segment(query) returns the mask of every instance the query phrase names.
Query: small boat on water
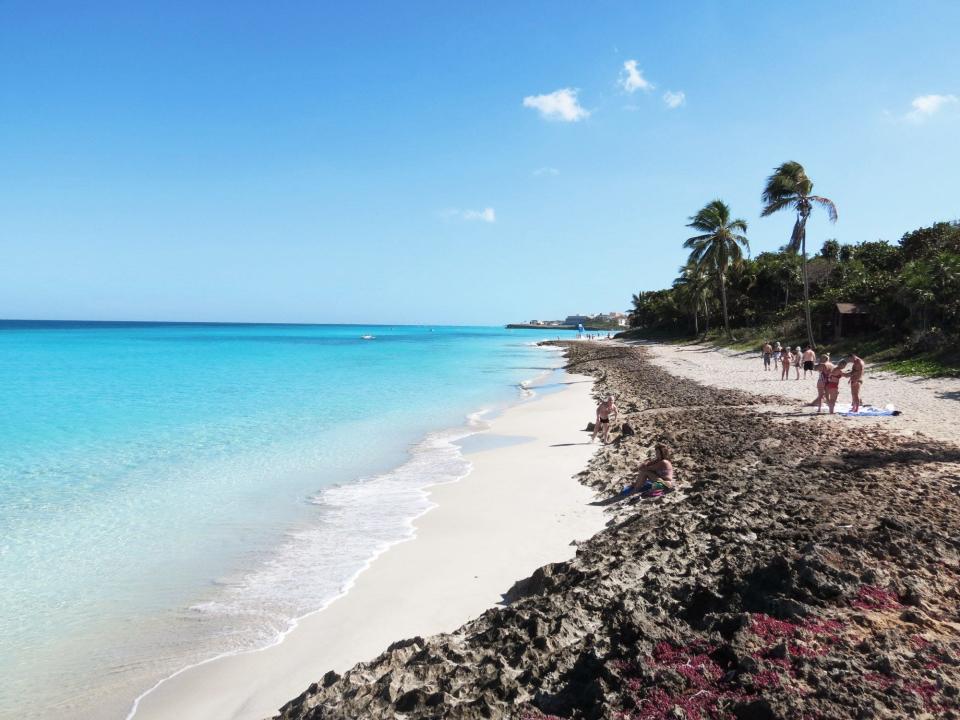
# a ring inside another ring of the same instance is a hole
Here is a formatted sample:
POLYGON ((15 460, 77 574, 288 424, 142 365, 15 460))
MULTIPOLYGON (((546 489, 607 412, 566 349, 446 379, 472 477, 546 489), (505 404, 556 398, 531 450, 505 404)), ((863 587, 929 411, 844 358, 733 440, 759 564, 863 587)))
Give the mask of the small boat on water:
POLYGON ((360 338, 366 340, 371 340, 375 339, 375 336, 371 335, 364 335, 360 338))

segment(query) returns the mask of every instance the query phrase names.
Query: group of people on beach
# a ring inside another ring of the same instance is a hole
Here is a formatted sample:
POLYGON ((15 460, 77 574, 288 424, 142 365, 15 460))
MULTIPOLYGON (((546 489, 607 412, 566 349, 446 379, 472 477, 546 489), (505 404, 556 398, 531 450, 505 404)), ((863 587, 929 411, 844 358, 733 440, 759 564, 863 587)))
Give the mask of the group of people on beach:
MULTIPOLYGON (((841 379, 848 378, 851 391, 851 412, 858 412, 861 405, 861 391, 865 366, 863 360, 853 353, 835 363, 831 361, 830 355, 825 353, 817 357, 816 353, 809 345, 803 350, 798 346, 794 349, 767 342, 762 346, 764 370, 768 371, 778 363, 782 368, 781 379, 788 379, 790 368, 794 369, 799 381, 801 367, 805 378, 811 373, 817 377, 817 398, 808 405, 817 407, 817 413, 821 412, 825 400, 830 414, 835 412, 841 379)), ((621 495, 638 492, 644 497, 658 497, 674 489, 675 483, 671 448, 661 443, 654 446, 654 457, 639 466, 637 481, 628 485, 622 490, 621 495)), ((590 443, 600 437, 601 443, 608 444, 611 425, 618 414, 614 395, 608 395, 597 404, 590 443)))
POLYGON ((808 405, 816 406, 818 413, 822 411, 823 402, 826 401, 830 414, 834 413, 839 394, 841 380, 846 377, 849 381, 851 393, 851 413, 857 413, 861 406, 861 391, 865 366, 863 360, 853 353, 836 363, 832 362, 829 354, 821 354, 818 359, 816 353, 808 344, 803 351, 799 346, 792 350, 789 346, 783 347, 780 342, 773 343, 767 342, 762 346, 761 353, 765 371, 781 367, 781 380, 788 380, 791 368, 795 369, 795 379, 799 381, 801 365, 805 379, 809 373, 816 376, 818 397, 808 405))
POLYGON ((779 342, 772 345, 768 342, 763 345, 762 354, 765 371, 774 370, 781 367, 781 380, 789 379, 791 367, 795 372, 795 379, 799 381, 801 366, 804 372, 804 378, 810 373, 815 373, 816 353, 809 345, 802 351, 799 345, 793 350, 788 346, 783 348, 779 342))
MULTIPOLYGON (((621 494, 638 492, 645 497, 658 497, 674 489, 674 479, 673 466, 671 461, 672 451, 667 445, 660 443, 655 446, 653 458, 639 466, 637 482, 626 486, 621 494)), ((618 412, 614 396, 608 394, 597 406, 591 442, 594 442, 599 434, 602 444, 607 444, 611 425, 618 412)))

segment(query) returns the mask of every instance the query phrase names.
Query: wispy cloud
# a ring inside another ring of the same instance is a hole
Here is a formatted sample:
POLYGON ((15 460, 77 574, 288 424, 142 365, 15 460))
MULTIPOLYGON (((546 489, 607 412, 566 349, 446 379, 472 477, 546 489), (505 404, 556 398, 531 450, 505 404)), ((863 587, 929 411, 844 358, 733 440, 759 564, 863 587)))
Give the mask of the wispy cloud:
POLYGON ((439 212, 439 216, 445 220, 480 221, 478 222, 492 223, 496 223, 496 216, 495 211, 491 206, 480 210, 449 208, 439 212))
POLYGON ((664 93, 663 100, 669 109, 675 109, 685 104, 686 97, 684 91, 668 91, 664 93))
POLYGON ((958 98, 954 95, 931 94, 915 97, 911 104, 913 109, 906 115, 907 119, 914 121, 920 121, 935 114, 945 107, 958 103, 958 98))
POLYGON ((495 212, 492 207, 488 207, 481 210, 464 210, 462 214, 463 219, 469 221, 480 221, 488 223, 494 223, 496 220, 495 212))
POLYGON ((541 167, 532 171, 532 175, 536 177, 549 176, 556 176, 560 174, 560 172, 557 168, 551 167, 541 167))
POLYGON ((580 105, 578 99, 578 90, 571 88, 563 88, 548 94, 526 96, 523 100, 523 106, 536 109, 544 119, 568 122, 575 122, 589 117, 590 112, 580 105))
POLYGON ((620 86, 630 95, 638 90, 642 90, 648 92, 653 90, 656 87, 644 77, 642 71, 638 68, 638 64, 636 60, 631 59, 624 62, 619 81, 620 86))

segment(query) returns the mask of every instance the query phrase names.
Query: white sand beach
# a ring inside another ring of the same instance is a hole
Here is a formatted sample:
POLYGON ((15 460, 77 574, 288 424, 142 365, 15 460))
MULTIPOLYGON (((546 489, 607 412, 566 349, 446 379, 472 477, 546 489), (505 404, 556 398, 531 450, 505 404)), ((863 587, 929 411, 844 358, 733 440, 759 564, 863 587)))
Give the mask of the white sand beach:
POLYGON ((269 717, 329 670, 344 671, 358 662, 375 657, 395 640, 453 630, 501 601, 501 593, 542 565, 574 556, 574 539, 586 539, 604 526, 602 508, 589 506, 592 492, 574 479, 596 449, 583 429, 593 415, 592 378, 564 374, 562 389, 545 391, 497 416, 482 441, 464 447, 474 469, 464 480, 431 489, 430 496, 437 506, 415 522, 416 538, 390 548, 359 576, 353 588, 325 609, 307 617, 281 643, 261 651, 226 657, 191 668, 164 682, 141 700, 134 716, 139 720, 225 720, 269 717))
MULTIPOLYGON (((831 418, 846 423, 873 424, 906 434, 920 433, 929 437, 948 442, 960 442, 960 378, 925 378, 907 377, 875 370, 867 364, 862 396, 865 402, 880 407, 890 404, 903 413, 897 417, 867 418, 831 418)), ((800 401, 792 410, 816 415, 816 408, 805 408, 801 405, 816 398, 816 377, 810 377, 795 381, 792 369, 790 379, 781 381, 779 369, 765 372, 759 352, 734 351, 701 344, 689 343, 680 344, 642 343, 648 348, 652 360, 670 373, 721 388, 743 390, 761 395, 782 396, 800 401)), ((849 384, 841 383, 839 402, 850 403, 849 384)))

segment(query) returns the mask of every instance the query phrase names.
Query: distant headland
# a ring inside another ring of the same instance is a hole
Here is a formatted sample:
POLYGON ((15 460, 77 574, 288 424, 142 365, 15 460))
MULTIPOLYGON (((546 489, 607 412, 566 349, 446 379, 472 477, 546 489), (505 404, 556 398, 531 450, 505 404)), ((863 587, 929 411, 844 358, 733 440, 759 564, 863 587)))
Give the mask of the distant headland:
POLYGON ((507 329, 541 329, 548 328, 562 330, 575 330, 582 326, 586 330, 605 330, 624 329, 629 326, 627 314, 619 312, 612 312, 593 315, 569 315, 563 320, 540 320, 536 319, 525 322, 506 324, 507 329))

